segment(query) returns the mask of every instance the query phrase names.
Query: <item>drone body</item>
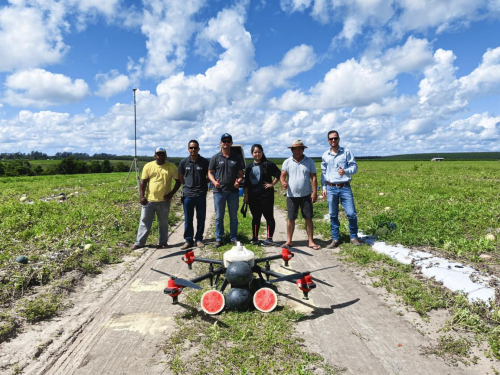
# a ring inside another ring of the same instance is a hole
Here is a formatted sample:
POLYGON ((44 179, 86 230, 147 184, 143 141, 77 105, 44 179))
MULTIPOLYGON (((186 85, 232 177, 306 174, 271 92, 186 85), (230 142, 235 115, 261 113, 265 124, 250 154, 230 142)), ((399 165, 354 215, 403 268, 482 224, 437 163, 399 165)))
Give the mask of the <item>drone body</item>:
POLYGON ((269 312, 275 309, 278 299, 275 291, 270 288, 272 283, 283 281, 293 282, 303 291, 304 299, 308 299, 308 293, 316 286, 309 272, 285 275, 270 270, 270 261, 282 258, 288 267, 288 261, 295 255, 286 247, 282 247, 282 254, 256 259, 253 252, 247 249, 239 243, 223 255, 223 261, 213 259, 195 258, 193 250, 187 250, 182 259, 191 270, 193 262, 197 261, 209 264, 209 272, 190 280, 180 279, 161 271, 153 269, 155 271, 170 276, 167 286, 163 292, 173 298, 173 304, 179 303, 177 298, 185 286, 197 289, 202 289, 196 283, 209 278, 212 289, 204 293, 201 299, 201 305, 206 314, 217 314, 225 308, 231 310, 246 311, 253 306, 263 312, 269 312), (217 291, 221 275, 226 275, 219 290, 217 291), (228 285, 232 288, 224 295, 224 291, 228 285), (258 265, 265 262, 264 268, 258 265), (270 280, 271 275, 276 279, 270 280), (215 269, 214 265, 219 265, 215 269))

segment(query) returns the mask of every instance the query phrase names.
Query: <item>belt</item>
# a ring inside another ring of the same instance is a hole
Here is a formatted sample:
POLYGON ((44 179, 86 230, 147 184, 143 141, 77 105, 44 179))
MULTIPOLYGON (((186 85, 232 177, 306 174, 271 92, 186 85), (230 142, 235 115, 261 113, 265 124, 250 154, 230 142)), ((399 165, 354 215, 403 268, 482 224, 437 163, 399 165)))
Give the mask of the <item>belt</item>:
POLYGON ((350 185, 350 182, 340 183, 334 183, 327 182, 325 183, 329 186, 339 187, 348 186, 350 185))

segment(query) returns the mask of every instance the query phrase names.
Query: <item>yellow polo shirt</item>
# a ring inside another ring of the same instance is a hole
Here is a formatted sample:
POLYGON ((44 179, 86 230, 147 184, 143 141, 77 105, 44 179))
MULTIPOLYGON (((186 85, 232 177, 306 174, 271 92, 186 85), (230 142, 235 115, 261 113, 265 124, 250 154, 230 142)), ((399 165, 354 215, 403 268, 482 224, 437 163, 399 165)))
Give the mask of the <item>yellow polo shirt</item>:
POLYGON ((168 194, 171 190, 172 179, 178 179, 177 167, 173 164, 167 161, 162 165, 158 165, 155 160, 146 164, 143 169, 141 179, 150 179, 146 189, 145 196, 148 201, 155 202, 164 201, 164 195, 168 194))

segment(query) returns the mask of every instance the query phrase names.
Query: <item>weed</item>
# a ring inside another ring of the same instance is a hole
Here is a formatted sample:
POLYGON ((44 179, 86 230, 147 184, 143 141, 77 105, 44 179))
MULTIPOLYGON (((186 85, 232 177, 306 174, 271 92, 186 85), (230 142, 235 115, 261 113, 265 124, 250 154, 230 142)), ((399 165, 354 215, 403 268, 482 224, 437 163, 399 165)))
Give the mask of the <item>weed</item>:
POLYGON ((61 295, 54 294, 54 293, 49 292, 47 293, 43 293, 30 300, 28 299, 21 303, 18 309, 19 315, 25 318, 30 323, 48 319, 54 316, 64 308, 61 295))
POLYGON ((477 357, 474 357, 470 360, 466 360, 471 357, 471 351, 472 343, 467 339, 463 337, 456 339, 449 335, 440 336, 436 345, 428 347, 422 349, 423 354, 433 354, 448 360, 454 365, 456 366, 459 361, 466 365, 477 362, 477 357))
POLYGON ((19 326, 19 325, 15 318, 10 315, 11 314, 5 313, 0 313, 0 343, 6 341, 7 339, 15 334, 19 326))

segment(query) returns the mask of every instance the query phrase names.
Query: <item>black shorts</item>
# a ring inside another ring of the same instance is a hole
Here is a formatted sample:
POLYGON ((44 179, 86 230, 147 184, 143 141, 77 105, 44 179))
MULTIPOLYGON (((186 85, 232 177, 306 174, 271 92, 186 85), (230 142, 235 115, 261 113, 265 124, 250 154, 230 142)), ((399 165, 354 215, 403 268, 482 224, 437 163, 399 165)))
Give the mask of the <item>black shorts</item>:
POLYGON ((300 207, 303 219, 313 219, 313 205, 311 199, 311 195, 302 197, 287 197, 287 202, 288 220, 295 220, 298 215, 299 206, 300 207))

